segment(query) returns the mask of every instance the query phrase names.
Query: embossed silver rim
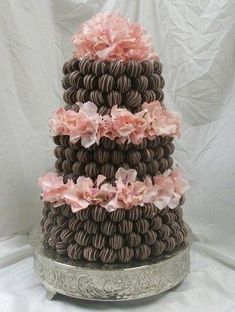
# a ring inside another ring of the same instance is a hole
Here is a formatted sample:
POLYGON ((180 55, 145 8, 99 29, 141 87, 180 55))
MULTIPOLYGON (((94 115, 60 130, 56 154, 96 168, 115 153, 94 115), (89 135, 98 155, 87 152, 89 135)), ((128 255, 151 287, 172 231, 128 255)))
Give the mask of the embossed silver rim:
POLYGON ((39 226, 37 226, 30 232, 30 242, 35 252, 34 257, 34 269, 38 278, 48 291, 48 299, 52 299, 56 293, 76 298, 101 301, 118 301, 139 299, 159 294, 170 289, 180 283, 185 277, 189 271, 190 263, 190 247, 192 240, 191 229, 189 228, 189 234, 183 247, 170 254, 143 262, 125 265, 107 265, 83 263, 79 263, 60 257, 45 247, 42 243, 42 234, 39 226))

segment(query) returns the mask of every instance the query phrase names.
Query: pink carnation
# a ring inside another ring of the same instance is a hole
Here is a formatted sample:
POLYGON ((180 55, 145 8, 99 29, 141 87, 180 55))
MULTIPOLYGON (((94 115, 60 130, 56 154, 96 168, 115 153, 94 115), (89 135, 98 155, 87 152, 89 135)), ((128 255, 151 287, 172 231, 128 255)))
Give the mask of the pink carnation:
POLYGON ((156 193, 156 198, 154 202, 159 209, 162 209, 169 205, 171 201, 172 196, 174 192, 174 184, 170 176, 170 170, 168 170, 162 175, 161 175, 154 177, 154 188, 156 189, 157 195, 156 193))
POLYGON ((95 104, 91 102, 86 102, 88 103, 80 104, 80 109, 78 113, 77 112, 76 126, 71 129, 70 134, 70 138, 72 143, 74 143, 81 139, 81 144, 86 148, 90 146, 95 143, 98 143, 98 128, 102 118, 97 112, 97 108, 95 104))
POLYGON ((145 111, 142 111, 138 113, 134 114, 133 114, 126 109, 121 108, 117 108, 117 106, 114 106, 111 111, 112 123, 113 131, 118 139, 119 144, 120 143, 124 143, 125 141, 132 142, 135 144, 139 144, 141 143, 143 139, 145 134, 145 130, 147 126, 146 120, 144 118, 145 111))
POLYGON ((154 52, 150 42, 150 37, 146 34, 144 29, 139 25, 134 23, 132 24, 128 22, 128 20, 116 14, 107 14, 101 13, 96 15, 89 20, 83 23, 76 34, 72 38, 72 42, 75 46, 74 57, 80 58, 87 56, 97 59, 112 60, 120 60, 124 61, 129 60, 138 60, 151 59, 158 60, 158 56, 154 52))
POLYGON ((146 135, 150 138, 154 138, 161 135, 166 136, 175 136, 179 137, 180 135, 180 126, 181 122, 180 118, 178 114, 169 112, 165 107, 162 107, 159 101, 153 101, 155 102, 148 103, 144 103, 142 107, 148 111, 146 118, 148 122, 148 127, 146 130, 146 135))
POLYGON ((91 200, 94 205, 101 204, 99 205, 105 206, 105 204, 111 200, 115 195, 116 191, 115 187, 108 183, 104 183, 106 179, 106 177, 102 175, 98 175, 97 179, 95 184, 96 184, 92 191, 92 196, 91 200))
POLYGON ((89 178, 81 176, 77 180, 77 184, 73 184, 70 188, 65 191, 63 195, 63 198, 68 205, 70 205, 73 212, 76 212, 83 209, 87 208, 90 204, 91 190, 93 185, 93 181, 89 178))
POLYGON ((169 205, 170 208, 174 208, 178 206, 180 201, 181 196, 187 192, 189 188, 189 182, 183 177, 182 172, 178 166, 171 172, 171 178, 174 184, 174 191, 172 195, 171 201, 169 205))
POLYGON ((116 193, 114 198, 105 206, 108 211, 112 211, 121 208, 129 209, 133 207, 134 206, 143 204, 143 200, 142 202, 143 197, 147 190, 146 186, 143 182, 137 181, 136 180, 137 173, 136 170, 132 169, 126 170, 123 168, 119 168, 115 176, 117 179, 115 183, 116 183, 116 193))
POLYGON ((61 108, 59 109, 53 113, 52 117, 50 118, 48 122, 50 130, 51 135, 55 136, 58 135, 70 135, 71 129, 72 128, 76 127, 77 113, 71 110, 65 111, 65 109, 63 108, 61 108))
POLYGON ((39 178, 38 183, 39 186, 42 190, 41 196, 43 200, 44 201, 52 203, 55 207, 59 206, 65 203, 62 197, 64 192, 65 192, 70 185, 71 184, 64 184, 63 179, 63 177, 59 176, 55 173, 50 172, 45 175, 44 176, 39 178))

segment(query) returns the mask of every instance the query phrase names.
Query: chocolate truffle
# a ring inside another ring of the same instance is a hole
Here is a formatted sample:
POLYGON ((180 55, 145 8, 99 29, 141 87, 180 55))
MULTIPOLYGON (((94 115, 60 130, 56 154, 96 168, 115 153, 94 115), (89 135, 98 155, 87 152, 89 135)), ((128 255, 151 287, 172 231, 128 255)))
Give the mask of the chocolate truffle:
POLYGON ((138 234, 133 232, 129 234, 126 237, 126 241, 128 246, 133 247, 137 247, 141 242, 141 236, 138 234))
POLYGON ((142 216, 142 210, 140 206, 136 206, 128 210, 127 211, 127 219, 132 220, 130 221, 135 221, 141 218, 142 216))
POLYGON ((129 78, 125 75, 121 75, 123 76, 119 76, 117 79, 116 85, 117 89, 120 93, 124 93, 128 92, 131 88, 131 82, 130 78, 129 78))
POLYGON ((119 234, 115 234, 110 237, 109 238, 109 245, 111 248, 116 250, 122 248, 124 242, 123 241, 123 236, 119 234))
MULTIPOLYGON (((94 162, 89 162, 91 163, 86 164, 85 168, 86 176, 90 177, 91 178, 95 178, 97 177, 99 173, 99 169, 98 165, 94 162)), ((105 166, 104 164, 103 166, 105 166)))
POLYGON ((151 249, 148 245, 144 244, 140 244, 140 245, 134 248, 135 258, 135 259, 140 260, 144 260, 148 258, 151 253, 151 249))
POLYGON ((69 219, 69 223, 68 225, 71 230, 75 232, 77 232, 83 229, 84 227, 84 222, 75 217, 73 217, 69 219))
POLYGON ((97 260, 99 256, 99 251, 93 247, 91 246, 87 247, 85 247, 83 251, 83 257, 87 260, 91 262, 93 262, 97 260))
POLYGON ((83 248, 76 243, 72 243, 68 245, 67 250, 68 257, 74 260, 80 260, 82 258, 83 254, 83 248))
POLYGON ((63 230, 62 231, 60 237, 63 242, 65 243, 69 243, 73 241, 74 239, 74 232, 68 228, 63 230))
POLYGON ((155 231, 151 230, 142 235, 142 242, 148 245, 152 245, 156 242, 157 238, 157 233, 155 231))
POLYGON ((143 217, 147 219, 151 219, 157 214, 158 210, 158 208, 152 203, 147 203, 149 204, 144 204, 144 205, 142 208, 141 206, 143 217))
POLYGON ((116 261, 117 257, 117 252, 114 250, 110 248, 103 248, 100 252, 100 260, 104 263, 114 263, 116 261))
POLYGON ((101 91, 107 93, 114 89, 115 87, 115 82, 113 76, 112 76, 108 74, 105 74, 100 77, 99 76, 98 82, 98 86, 101 91))
POLYGON ((151 247, 151 254, 154 256, 158 256, 162 254, 165 249, 165 243, 163 241, 159 240, 157 240, 151 247))
POLYGON ((84 221, 84 230, 88 232, 90 234, 96 234, 99 228, 99 227, 98 223, 92 220, 88 220, 84 221))
POLYGON ((60 242, 57 242, 55 246, 56 248, 56 250, 59 255, 63 255, 67 254, 67 244, 63 242, 59 241, 60 242))
POLYGON ((84 74, 90 74, 92 71, 92 66, 93 60, 90 59, 90 57, 83 57, 80 61, 80 72, 81 70, 82 74, 86 75, 84 74))
POLYGON ((92 236, 85 231, 81 230, 81 231, 75 233, 75 234, 74 238, 77 243, 81 246, 89 246, 91 244, 91 240, 92 236))
POLYGON ((96 233, 92 238, 92 245, 97 249, 103 249, 101 248, 105 247, 106 241, 106 236, 104 234, 100 233, 96 233))
POLYGON ((102 148, 97 149, 94 153, 94 158, 95 162, 97 162, 99 164, 103 164, 108 162, 110 158, 110 154, 109 151, 106 150, 102 148))
POLYGON ((106 234, 105 235, 109 236, 113 235, 116 231, 116 226, 112 221, 108 220, 104 221, 106 222, 101 223, 100 228, 102 233, 106 234))
POLYGON ((107 214, 106 209, 100 206, 96 205, 97 206, 92 207, 91 212, 91 216, 94 221, 99 222, 103 222, 106 218, 107 214))
POLYGON ((108 179, 110 179, 114 178, 115 174, 115 170, 116 171, 114 166, 112 164, 108 163, 107 163, 105 164, 104 164, 100 166, 100 170, 99 173, 103 175, 108 179))
POLYGON ((135 232, 143 234, 146 233, 149 229, 149 224, 148 220, 142 218, 138 220, 134 223, 134 228, 135 232))
POLYGON ((133 228, 133 222, 129 220, 123 219, 122 221, 117 224, 117 228, 119 232, 119 233, 124 234, 128 234, 132 232, 133 228))
POLYGON ((98 90, 92 90, 89 95, 90 97, 90 101, 94 103, 95 105, 96 103, 96 106, 100 107, 105 104, 105 101, 102 91, 98 90))
POLYGON ((125 217, 125 210, 123 209, 117 209, 117 210, 110 212, 109 215, 110 220, 111 220, 116 223, 117 222, 118 222, 122 221, 125 217))
POLYGON ((133 249, 126 246, 123 247, 117 251, 118 259, 121 263, 126 263, 130 261, 131 261, 131 260, 134 256, 134 251, 133 249))

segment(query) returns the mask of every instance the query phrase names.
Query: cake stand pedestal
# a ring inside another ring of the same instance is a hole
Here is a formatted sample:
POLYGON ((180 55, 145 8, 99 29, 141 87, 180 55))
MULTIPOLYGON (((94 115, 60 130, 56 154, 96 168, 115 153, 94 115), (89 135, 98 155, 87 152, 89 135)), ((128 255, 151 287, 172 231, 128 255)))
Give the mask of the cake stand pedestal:
POLYGON ((42 235, 40 226, 36 226, 30 233, 30 242, 34 250, 34 269, 38 278, 47 290, 47 296, 50 300, 58 293, 71 297, 90 300, 103 301, 117 301, 132 300, 152 296, 167 291, 183 281, 189 271, 190 265, 190 247, 192 239, 191 230, 188 228, 189 233, 183 246, 173 252, 157 258, 152 258, 147 261, 139 263, 109 265, 105 264, 83 263, 69 260, 58 255, 44 245, 42 241, 42 235))

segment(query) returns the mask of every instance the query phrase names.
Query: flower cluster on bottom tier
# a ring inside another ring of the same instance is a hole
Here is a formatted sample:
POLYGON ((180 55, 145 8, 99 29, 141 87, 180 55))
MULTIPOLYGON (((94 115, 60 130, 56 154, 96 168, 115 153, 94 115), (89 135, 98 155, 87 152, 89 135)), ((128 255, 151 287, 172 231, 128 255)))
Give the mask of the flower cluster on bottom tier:
MULTIPOLYGON (((91 206, 74 214, 69 206, 65 205, 55 208, 49 203, 45 202, 41 224, 44 237, 44 242, 47 244, 61 256, 68 257, 74 260, 94 262, 111 263, 127 263, 133 260, 140 261, 145 260, 150 257, 155 257, 171 251, 183 243, 187 234, 187 230, 182 219, 183 213, 181 206, 179 206, 174 209, 165 208, 161 211, 153 204, 146 204, 143 206, 137 206, 129 210, 122 209, 118 209, 110 213, 100 206, 91 206)), ((180 204, 183 204, 183 196, 180 204)))
POLYGON ((99 205, 111 212, 119 208, 130 209, 138 205, 153 203, 160 209, 167 207, 174 208, 178 206, 181 198, 189 188, 188 181, 182 176, 180 168, 176 168, 165 172, 164 174, 153 177, 154 184, 150 178, 146 178, 143 182, 136 180, 137 174, 136 170, 132 169, 125 170, 124 168, 119 168, 115 175, 116 179, 114 185, 105 182, 107 181, 105 176, 99 175, 95 181, 88 177, 80 176, 75 183, 71 180, 64 184, 63 176, 58 176, 56 173, 50 172, 39 178, 39 185, 42 189, 41 196, 43 200, 52 203, 54 207, 66 204, 70 205, 73 212, 76 212, 82 209, 86 209, 90 205, 99 205))

